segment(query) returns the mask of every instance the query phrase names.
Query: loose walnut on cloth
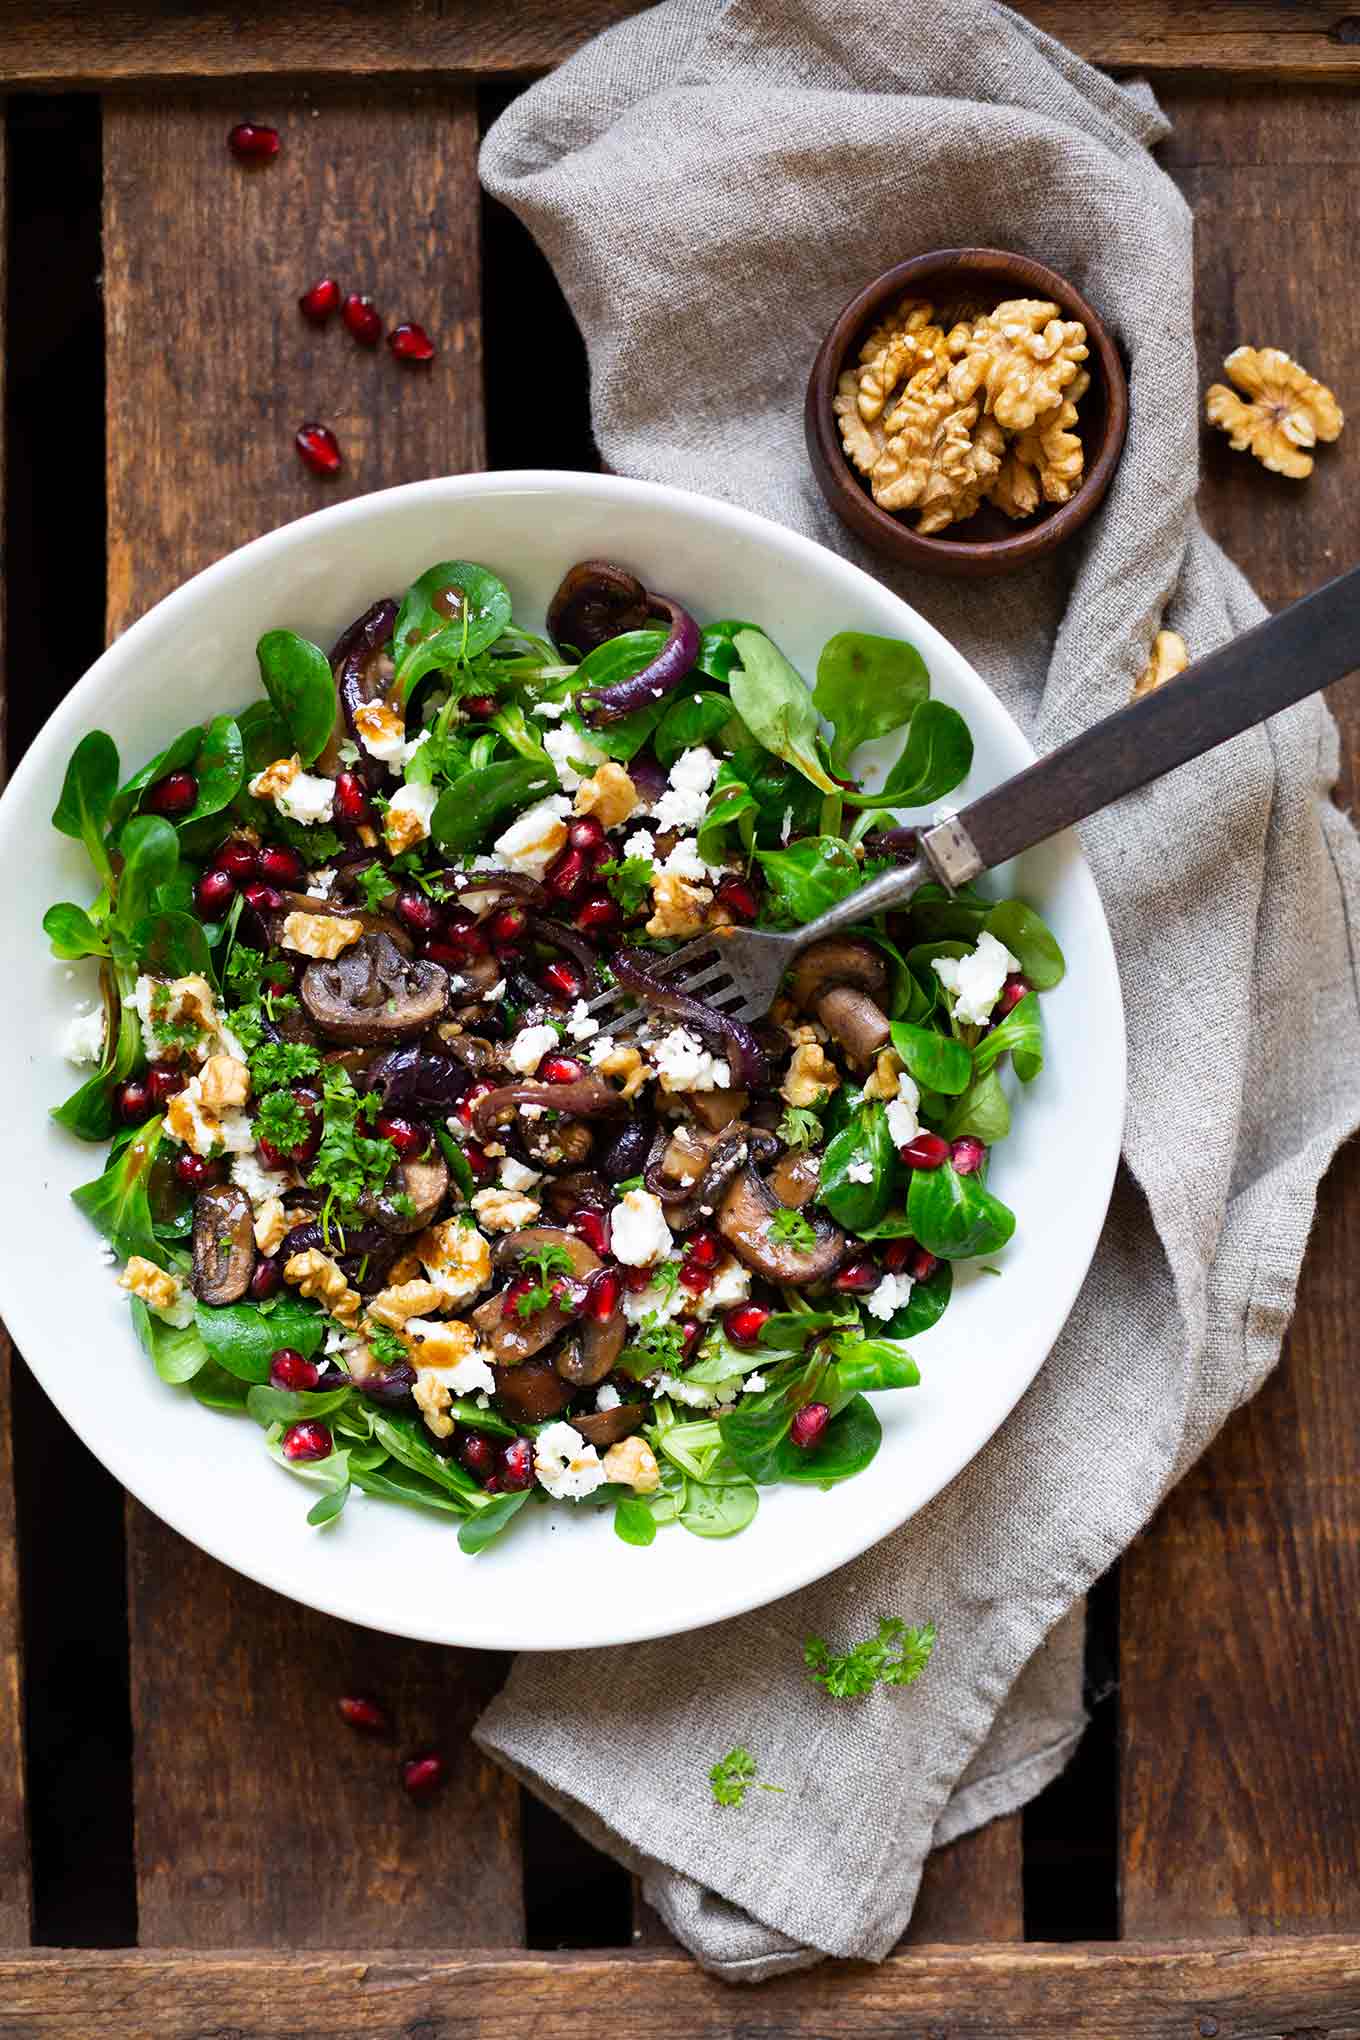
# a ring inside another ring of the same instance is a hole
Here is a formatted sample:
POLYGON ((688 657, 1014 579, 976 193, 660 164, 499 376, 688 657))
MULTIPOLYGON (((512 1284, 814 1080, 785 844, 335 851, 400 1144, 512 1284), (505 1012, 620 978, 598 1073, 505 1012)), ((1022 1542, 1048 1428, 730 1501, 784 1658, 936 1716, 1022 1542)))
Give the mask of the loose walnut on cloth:
MULTIPOLYGON (((1163 626, 1201 655, 1261 618, 1262 604, 1200 528, 1194 509, 1200 403, 1193 339, 1191 215, 1147 150, 1168 128, 1146 89, 1121 87, 989 0, 904 0, 889 14, 866 0, 667 0, 605 35, 511 106, 484 144, 483 179, 527 223, 555 266, 589 345, 596 438, 610 468, 739 502, 823 541, 895 588, 964 650, 1045 751, 1126 702, 1163 626), (850 537, 823 503, 803 451, 801 408, 808 366, 835 313, 896 252, 966 243, 1011 246, 1067 274, 1111 322, 1130 363, 1132 424, 1110 495, 1077 544, 986 590, 889 567, 850 537)), ((1345 930, 1360 917, 1356 836, 1327 800, 1338 767, 1336 730, 1315 698, 1096 818, 1082 830, 1122 962, 1131 1053, 1125 1158, 1106 1233, 1068 1325, 1025 1400, 977 1459, 913 1522, 837 1574, 786 1600, 706 1632, 593 1654, 521 1657, 476 1731, 480 1744, 641 1876, 651 1902, 708 1967, 751 1981, 826 1953, 883 1957, 907 1925, 928 1848, 1022 1804, 1062 1768, 1081 1734, 1081 1597, 1278 1358, 1321 1171, 1360 1118, 1360 1001, 1345 930), (836 1707, 808 1684, 800 1651, 809 1632, 843 1643, 868 1633, 878 1613, 936 1621, 941 1641, 920 1684, 836 1707), (704 1772, 736 1743, 788 1790, 737 1810, 712 1805, 704 1772)), ((825 1498, 828 1510, 854 1507, 849 1486, 825 1498)))

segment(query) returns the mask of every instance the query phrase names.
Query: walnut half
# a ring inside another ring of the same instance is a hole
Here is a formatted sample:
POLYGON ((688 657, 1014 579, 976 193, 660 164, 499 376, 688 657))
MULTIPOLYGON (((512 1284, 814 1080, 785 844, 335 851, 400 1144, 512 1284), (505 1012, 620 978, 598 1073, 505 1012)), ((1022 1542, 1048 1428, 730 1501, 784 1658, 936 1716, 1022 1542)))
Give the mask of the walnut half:
POLYGON ((1319 442, 1335 442, 1344 425, 1344 415, 1332 392, 1281 349, 1238 346, 1225 358, 1224 369, 1237 390, 1216 383, 1207 390, 1205 404, 1207 421, 1225 431, 1234 450, 1251 452, 1268 469, 1294 479, 1306 478, 1315 465, 1309 450, 1319 442))

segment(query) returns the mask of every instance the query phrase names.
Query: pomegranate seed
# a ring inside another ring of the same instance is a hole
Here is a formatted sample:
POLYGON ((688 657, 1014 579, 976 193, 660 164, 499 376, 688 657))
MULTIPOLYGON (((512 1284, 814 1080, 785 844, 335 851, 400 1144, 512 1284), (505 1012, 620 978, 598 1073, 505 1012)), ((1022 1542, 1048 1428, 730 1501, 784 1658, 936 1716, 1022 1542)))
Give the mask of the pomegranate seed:
POLYGON ((937 1257, 918 1245, 914 1245, 907 1263, 907 1271, 914 1282, 921 1283, 928 1281, 934 1274, 939 1264, 937 1257))
POLYGON ((304 1420, 287 1427, 280 1443, 285 1458, 297 1462, 309 1462, 321 1460, 330 1456, 332 1449, 332 1437, 328 1426, 318 1420, 304 1420))
POLYGON ((796 1413, 791 1424, 790 1435, 793 1443, 805 1451, 817 1442, 827 1425, 830 1413, 827 1405, 819 1403, 808 1403, 796 1413))
POLYGON ((332 277, 323 277, 299 297, 299 308, 304 317, 314 324, 324 324, 338 308, 341 300, 341 292, 339 282, 332 277))
POLYGON ((482 1488, 485 1493, 493 1495, 502 1491, 502 1483, 497 1473, 493 1472, 482 1483, 482 1488))
POLYGON ((496 1454, 492 1440, 486 1433, 474 1430, 465 1430, 460 1432, 455 1455, 466 1470, 481 1478, 492 1472, 495 1465, 496 1454))
POLYGON ((305 870, 304 860, 295 850, 282 846, 267 846, 258 853, 257 866, 260 877, 274 885, 281 886, 292 886, 301 881, 305 870))
POLYGON ((440 919, 439 909, 431 899, 416 887, 403 887, 399 893, 393 907, 394 916, 414 935, 420 938, 432 937, 439 927, 440 919))
POLYGON ((580 1315, 588 1302, 589 1288, 587 1284, 569 1277, 559 1277, 552 1283, 550 1293, 554 1302, 559 1309, 573 1316, 580 1315))
POLYGON ((550 1084, 569 1084, 582 1081, 586 1073, 584 1065, 575 1058, 567 1055, 550 1055, 541 1062, 537 1074, 539 1081, 550 1084))
POLYGON ((274 887, 257 880, 243 888, 243 897, 247 905, 259 914, 278 912, 284 904, 282 894, 274 887))
POLYGON ((520 907, 510 906, 501 909, 494 913, 487 924, 486 931, 492 945, 497 951, 517 945, 523 938, 527 930, 527 917, 520 907))
POLYGON ((576 818, 568 827, 568 846, 584 853, 592 852, 606 841, 604 826, 595 814, 576 818))
POLYGON ((952 1166, 958 1175, 970 1175, 980 1170, 986 1161, 987 1147, 974 1136, 964 1136, 954 1142, 951 1151, 952 1166))
POLYGON ((373 812, 362 780, 353 771, 342 771, 336 778, 333 799, 334 814, 337 820, 348 825, 357 826, 372 822, 373 812))
POLYGON ((888 1272, 896 1273, 905 1269, 908 1260, 914 1248, 915 1243, 907 1237, 890 1241, 881 1252, 881 1266, 888 1272))
POLYGON ((715 1269, 722 1255, 722 1243, 717 1233, 711 1228, 702 1228, 691 1233, 685 1245, 685 1255, 694 1265, 708 1269, 715 1269))
POLYGON ((249 1283, 249 1294, 252 1300, 262 1303, 277 1292, 282 1282, 282 1271, 278 1256, 258 1258, 249 1283))
POLYGON ((227 135, 227 146, 237 160, 249 164, 260 164, 274 159, 280 153, 281 139, 277 130, 266 125, 245 121, 232 126, 227 135))
POLYGON ((747 1304, 734 1307, 724 1318, 724 1333, 731 1343, 740 1347, 753 1347, 758 1343, 760 1332, 771 1314, 760 1305, 747 1304))
POLYGON ((605 894, 592 896, 583 902, 574 915, 574 925, 584 933, 602 934, 613 931, 621 925, 622 915, 619 905, 605 894))
POLYGON ((489 720, 497 711, 498 704, 495 696, 487 695, 477 695, 463 698, 459 705, 464 715, 474 720, 489 720))
POLYGON ((687 1258, 682 1264, 679 1275, 679 1282, 692 1294, 698 1295, 703 1293, 710 1287, 713 1280, 713 1270, 687 1258))
POLYGON ((222 1181, 221 1164, 206 1159, 186 1150, 177 1157, 174 1164, 174 1173, 177 1180, 183 1187, 197 1192, 222 1181))
POLYGON ((501 1484, 505 1489, 518 1490, 531 1486, 534 1477, 532 1445, 528 1439, 517 1437, 504 1446, 500 1454, 499 1473, 501 1484))
POLYGON ((584 1207, 578 1207, 570 1221, 572 1228, 591 1248, 598 1255, 603 1256, 610 1250, 610 1226, 607 1217, 600 1212, 584 1207))
POLYGON ((147 1091, 152 1105, 159 1110, 175 1095, 185 1088, 188 1080, 186 1072, 177 1065, 157 1064, 149 1069, 146 1080, 147 1091))
POLYGON ((217 854, 217 869, 227 874, 238 883, 250 881, 258 875, 258 863, 259 853, 254 845, 239 839, 231 839, 222 846, 217 854))
POLYGON ((429 1147, 430 1137, 428 1130, 411 1119, 399 1115, 383 1116, 376 1118, 374 1130, 378 1137, 388 1140, 402 1158, 408 1158, 424 1152, 429 1147))
POLYGON ((519 1312, 516 1307, 520 1299, 529 1295, 537 1287, 530 1276, 522 1276, 514 1279, 505 1289, 502 1296, 502 1317, 529 1318, 538 1312, 524 1313, 519 1312))
POLYGON ((455 1109, 458 1118, 466 1125, 472 1125, 473 1110, 478 1100, 498 1087, 493 1080, 486 1078, 478 1078, 469 1087, 455 1109))
POLYGON ((349 1726, 365 1733, 380 1735, 390 1732, 391 1722, 386 1710, 372 1696, 343 1696, 337 1703, 342 1720, 349 1726))
POLYGON ((400 1767, 401 1784, 409 1796, 418 1801, 429 1800, 446 1780, 446 1766, 442 1757, 434 1753, 427 1753, 405 1760, 400 1767))
POLYGON ((463 1146, 462 1153, 475 1179, 480 1180, 489 1174, 491 1163, 481 1146, 469 1143, 463 1146))
POLYGON ((679 1319, 671 1321, 677 1324, 682 1339, 682 1356, 687 1359, 691 1356, 703 1330, 701 1322, 696 1319, 679 1319))
POLYGON ((585 856, 580 850, 569 847, 562 851, 546 870, 544 881, 547 890, 554 896, 561 899, 573 899, 586 883, 588 868, 585 856))
POLYGON ((142 808, 146 812, 173 819, 189 813, 198 798, 198 783, 193 774, 187 771, 176 771, 151 784, 142 797, 142 808))
POLYGON ((236 892, 235 881, 225 869, 213 869, 204 874, 195 888, 195 906, 201 919, 213 921, 223 918, 236 892))
POLYGON ((425 943, 422 952, 423 957, 456 971, 475 958, 488 953, 489 947, 486 937, 478 927, 452 929, 446 937, 437 937, 425 943))
POLYGON ((342 322, 355 341, 366 347, 376 347, 382 335, 382 322, 370 296, 351 292, 344 297, 341 309, 342 322))
POLYGON ((300 426, 295 435, 295 447, 304 464, 318 476, 331 477, 339 473, 343 465, 343 458, 337 438, 329 427, 316 421, 307 421, 300 426))
POLYGON ((1033 989, 1022 976, 1013 976, 1007 978, 1003 986, 998 1002, 998 1012, 1001 1017, 1009 1014, 1020 1001, 1033 989))
POLYGON ((427 363, 433 359, 436 351, 434 344, 421 326, 411 322, 403 322, 394 327, 388 335, 388 343, 395 357, 403 362, 416 363, 427 363))
POLYGON ((623 1285, 618 1270, 603 1267, 590 1279, 586 1301, 586 1311, 593 1321, 603 1324, 613 1317, 618 1307, 620 1293, 623 1285))
POLYGON ((270 1355, 270 1382, 277 1388, 294 1391, 308 1391, 316 1389, 320 1376, 319 1368, 294 1349, 281 1347, 270 1355))
POLYGON ((151 1103, 148 1086, 138 1080, 130 1080, 120 1085, 114 1095, 114 1107, 116 1115, 122 1123, 130 1125, 140 1124, 151 1112, 151 1103))
POLYGON ((759 908, 755 890, 749 882, 735 875, 730 875, 720 881, 715 894, 715 903, 725 909, 736 919, 748 922, 756 920, 759 908))
POLYGON ((833 1278, 833 1287, 843 1293, 865 1293, 877 1287, 880 1280, 880 1270, 873 1261, 865 1257, 848 1262, 833 1278))
MULTIPOLYGON (((579 972, 566 962, 556 959, 547 965, 541 973, 541 982, 546 990, 564 1001, 576 1001, 584 996, 584 985, 579 972)), ((572 1081, 564 1078, 550 1079, 546 1081, 572 1081)))
POLYGON ((637 1294, 646 1290, 652 1284, 653 1270, 649 1267, 625 1267, 618 1270, 624 1288, 631 1294, 637 1294))
POLYGON ((939 1168, 948 1157, 950 1152, 949 1143, 940 1136, 930 1132, 921 1132, 910 1142, 900 1148, 899 1153, 903 1162, 910 1168, 929 1171, 939 1168))

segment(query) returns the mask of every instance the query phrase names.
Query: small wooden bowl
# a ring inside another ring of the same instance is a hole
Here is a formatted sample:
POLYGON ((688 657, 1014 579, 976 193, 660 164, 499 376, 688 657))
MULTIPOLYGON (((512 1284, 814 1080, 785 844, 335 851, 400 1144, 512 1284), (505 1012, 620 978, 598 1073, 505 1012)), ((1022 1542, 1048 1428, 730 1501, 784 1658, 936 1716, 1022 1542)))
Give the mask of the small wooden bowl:
POLYGON ((1055 550, 1086 523, 1106 494, 1123 446, 1128 421, 1128 387, 1122 361, 1106 326, 1086 300, 1058 274, 1030 258, 998 249, 963 248, 934 251, 895 265, 855 295, 840 313, 818 352, 809 380, 805 406, 805 435, 812 466, 829 504, 841 519, 876 550, 911 567, 962 577, 990 577, 1011 571, 1055 550), (832 404, 840 374, 871 327, 893 303, 907 295, 928 300, 945 314, 960 304, 992 306, 1015 297, 1052 299, 1065 317, 1079 319, 1087 330, 1091 385, 1079 404, 1077 429, 1085 451, 1085 474, 1073 497, 1064 505, 1041 504, 1031 517, 1016 523, 988 502, 973 517, 939 535, 921 535, 900 516, 881 509, 845 453, 832 404))

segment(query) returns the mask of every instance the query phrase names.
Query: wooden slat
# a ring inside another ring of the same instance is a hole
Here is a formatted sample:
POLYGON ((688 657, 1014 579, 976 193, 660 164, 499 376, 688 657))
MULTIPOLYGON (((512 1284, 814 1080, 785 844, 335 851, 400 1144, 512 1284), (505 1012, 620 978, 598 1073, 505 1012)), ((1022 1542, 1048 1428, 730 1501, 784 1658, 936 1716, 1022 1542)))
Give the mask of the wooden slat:
POLYGON ((927 1860, 910 1927, 902 1945, 909 1950, 937 1943, 1001 1943, 1023 1939, 1021 1816, 1017 1814, 999 1819, 933 1852, 927 1860))
MULTIPOLYGON (((1122 1921, 1126 1936, 1298 1933, 1360 1927, 1360 1756, 1352 1730, 1360 1702, 1360 1647, 1353 1616, 1360 1593, 1360 1392, 1350 1334, 1360 1296, 1360 1149, 1340 1155, 1324 1185, 1284 1364, 1260 1397, 1237 1416, 1125 1560, 1121 1573, 1122 1921)), ((1198 215, 1201 359, 1206 382, 1235 343, 1282 345, 1332 382, 1352 409, 1360 402, 1360 319, 1337 275, 1337 249, 1353 244, 1360 222, 1356 102, 1296 92, 1223 101, 1190 92, 1168 97, 1178 130, 1167 154, 1198 215)), ((1209 436, 1204 501, 1211 525, 1272 603, 1289 599, 1360 556, 1360 506, 1354 486, 1354 448, 1342 443, 1305 484, 1283 482, 1209 436)), ((1334 693, 1352 761, 1360 747, 1360 702, 1354 682, 1334 693)))
MULTIPOLYGON (((555 0, 551 7, 515 9, 494 0, 465 0, 452 10, 426 0, 352 1, 296 0, 286 8, 258 3, 237 8, 216 0, 190 10, 155 0, 106 4, 106 0, 9 0, 0 45, 0 84, 45 88, 274 75, 495 74, 544 70, 560 62, 597 31, 639 10, 638 0, 555 0)), ((1158 74, 1190 72, 1326 81, 1360 76, 1360 17, 1347 13, 1344 0, 1137 0, 1092 7, 1087 0, 1028 0, 1024 14, 1097 64, 1158 74)))
MULTIPOLYGON (((286 126, 289 151, 265 170, 243 172, 222 149, 236 98, 178 103, 142 96, 108 106, 105 125, 109 503, 109 628, 113 633, 193 570, 252 536, 336 497, 482 463, 475 109, 466 87, 407 88, 378 105, 358 88, 276 93, 261 111, 286 126), (359 349, 336 323, 317 334, 297 314, 297 293, 325 268, 373 294, 388 313, 420 318, 442 349, 428 375, 359 349), (307 415, 324 417, 341 436, 349 466, 336 487, 316 482, 296 460, 291 435, 307 415)), ((465 1738, 470 1721, 501 1675, 498 1660, 401 1643, 306 1613, 214 1564, 135 1506, 127 1524, 141 1941, 148 1944, 515 1943, 523 1937, 516 1786, 477 1755, 465 1738), (437 1741, 454 1767, 448 1792, 430 1809, 415 1810, 397 1787, 394 1749, 370 1745, 339 1724, 335 1699, 353 1688, 377 1690, 398 1718, 403 1744, 437 1741)))
POLYGON ((1284 2034, 1350 2040, 1360 2033, 1360 1942, 1327 1938, 1294 1942, 1127 1949, 1064 1946, 925 1950, 875 1966, 834 1964, 750 1989, 734 1989, 677 1958, 642 1954, 537 1956, 337 1953, 296 1955, 59 1953, 0 1959, 0 2017, 22 2040, 84 2040, 103 2030, 122 2040, 193 2040, 230 2033, 232 2040, 409 2040, 409 2036, 477 2035, 479 2040, 674 2040, 881 2040, 1000 2040, 1260 2040, 1284 2034))

